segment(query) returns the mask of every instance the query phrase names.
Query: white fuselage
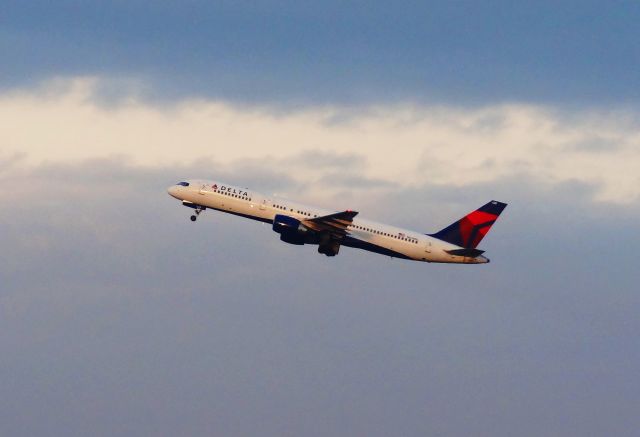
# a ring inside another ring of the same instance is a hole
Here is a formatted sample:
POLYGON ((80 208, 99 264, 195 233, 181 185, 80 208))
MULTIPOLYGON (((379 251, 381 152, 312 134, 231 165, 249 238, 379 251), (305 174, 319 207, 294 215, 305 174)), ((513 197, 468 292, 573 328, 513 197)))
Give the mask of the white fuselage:
MULTIPOLYGON (((188 186, 175 185, 167 189, 170 195, 188 205, 200 206, 221 211, 268 223, 272 223, 276 215, 285 215, 301 221, 331 214, 337 212, 274 197, 266 196, 257 192, 211 180, 188 180, 188 186)), ((348 228, 348 236, 341 242, 341 246, 354 247, 395 257, 427 262, 477 264, 490 262, 485 256, 470 257, 450 255, 447 250, 461 249, 460 247, 422 233, 383 224, 356 217, 348 228)))

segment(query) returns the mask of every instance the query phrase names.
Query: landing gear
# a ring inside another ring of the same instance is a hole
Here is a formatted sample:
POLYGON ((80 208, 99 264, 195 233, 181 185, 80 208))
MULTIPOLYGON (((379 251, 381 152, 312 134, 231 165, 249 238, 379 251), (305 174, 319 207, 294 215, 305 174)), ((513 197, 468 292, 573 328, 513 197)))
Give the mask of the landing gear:
POLYGON ((319 242, 318 253, 323 254, 329 257, 332 257, 337 255, 339 251, 340 245, 339 241, 337 241, 331 238, 330 234, 326 233, 322 233, 321 237, 319 242))
POLYGON ((330 257, 336 256, 338 254, 340 246, 338 242, 332 242, 332 243, 324 245, 323 244, 319 245, 318 250, 319 253, 327 256, 330 257))
POLYGON ((204 209, 206 209, 205 207, 201 207, 199 206, 194 208, 195 210, 195 214, 190 217, 191 222, 195 222, 197 219, 197 218, 204 209))

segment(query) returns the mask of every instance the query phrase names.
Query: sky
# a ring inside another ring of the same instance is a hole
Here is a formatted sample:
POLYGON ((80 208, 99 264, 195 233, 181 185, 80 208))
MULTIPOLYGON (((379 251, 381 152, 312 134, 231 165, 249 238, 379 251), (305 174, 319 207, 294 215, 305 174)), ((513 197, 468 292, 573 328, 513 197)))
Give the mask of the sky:
POLYGON ((325 2, 75 1, 3 2, 0 25, 0 203, 0 435, 196 435, 239 436, 325 435, 634 436, 640 427, 640 359, 636 249, 640 243, 640 97, 637 71, 640 60, 640 8, 636 2, 555 1, 523 2, 325 2), (493 262, 477 266, 434 265, 397 260, 345 247, 335 259, 318 255, 315 247, 284 245, 268 225, 206 211, 194 225, 187 210, 165 193, 169 185, 187 178, 210 178, 334 210, 354 209, 367 218, 428 233, 437 231, 493 198, 510 204, 481 245, 493 262))

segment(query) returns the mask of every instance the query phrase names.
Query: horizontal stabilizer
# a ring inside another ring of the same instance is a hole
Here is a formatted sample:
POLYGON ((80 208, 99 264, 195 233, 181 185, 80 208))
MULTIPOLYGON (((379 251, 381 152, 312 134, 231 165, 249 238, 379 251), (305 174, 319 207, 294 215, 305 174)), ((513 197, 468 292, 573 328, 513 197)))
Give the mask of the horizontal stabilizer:
POLYGON ((474 258, 477 257, 483 253, 485 252, 482 250, 477 249, 473 248, 466 248, 464 249, 460 249, 446 250, 446 252, 452 255, 457 256, 461 256, 474 258))

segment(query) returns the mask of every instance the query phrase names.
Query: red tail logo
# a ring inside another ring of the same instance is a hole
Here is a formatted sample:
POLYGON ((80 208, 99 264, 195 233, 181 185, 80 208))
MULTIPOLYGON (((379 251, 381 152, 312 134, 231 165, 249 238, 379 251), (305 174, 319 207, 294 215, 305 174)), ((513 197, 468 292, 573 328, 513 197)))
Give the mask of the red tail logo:
POLYGON ((464 248, 476 248, 480 242, 489 231, 491 227, 495 222, 500 214, 508 204, 496 201, 491 201, 477 210, 472 212, 453 224, 431 236, 464 248))

